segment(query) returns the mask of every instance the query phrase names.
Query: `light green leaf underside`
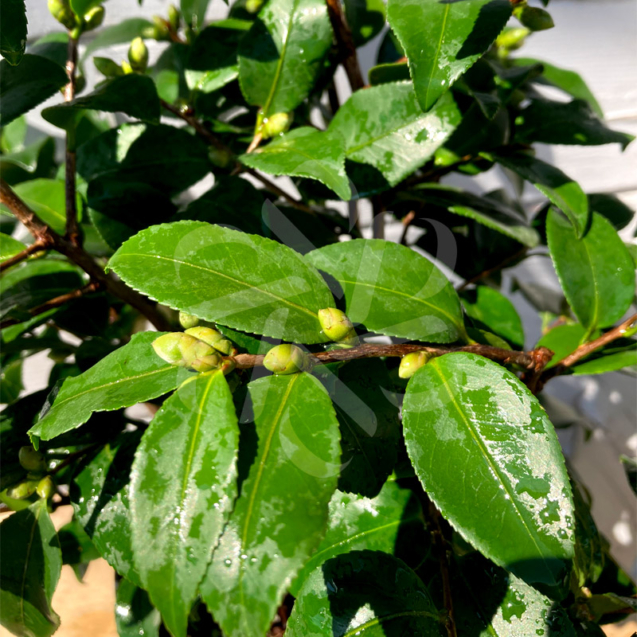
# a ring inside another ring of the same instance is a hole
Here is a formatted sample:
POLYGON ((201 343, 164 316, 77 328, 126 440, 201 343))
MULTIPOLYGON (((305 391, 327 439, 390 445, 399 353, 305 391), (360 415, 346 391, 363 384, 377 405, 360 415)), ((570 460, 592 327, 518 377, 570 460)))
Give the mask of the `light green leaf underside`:
POLYGON ((145 432, 136 454, 131 476, 132 542, 135 564, 143 585, 174 637, 185 637, 190 609, 197 595, 197 591, 236 496, 236 462, 239 433, 232 396, 222 371, 189 379, 166 401, 145 432))
POLYGON ((415 470, 425 489, 445 517, 468 541, 485 555, 531 584, 555 587, 561 583, 573 554, 574 515, 571 491, 560 447, 552 425, 537 400, 513 374, 495 363, 474 354, 456 353, 436 358, 418 371, 409 382, 403 406, 404 427, 407 450, 415 470))
MULTIPOLYGON (((285 593, 294 578, 321 541, 328 520, 328 504, 335 490, 340 466, 340 453, 338 424, 328 395, 316 379, 305 373, 288 376, 268 376, 248 385, 258 440, 256 452, 247 477, 241 486, 241 492, 201 587, 202 596, 227 637, 265 634, 285 593)), ((253 436, 244 424, 241 435, 253 436)))
POLYGON ((328 288, 318 273, 295 251, 273 240, 197 221, 185 221, 155 226, 141 232, 123 244, 108 264, 127 284, 163 304, 236 329, 297 342, 316 343, 324 340, 317 315, 318 310, 333 306, 333 300, 328 288))
POLYGON ((435 342, 451 342, 459 339, 465 333, 458 296, 446 278, 429 260, 404 246, 381 240, 355 240, 326 246, 307 254, 305 258, 318 269, 334 277, 340 285, 346 301, 346 313, 353 322, 364 324, 369 330, 393 336, 435 342))
POLYGON ((134 335, 129 343, 107 356, 81 375, 65 381, 50 408, 28 433, 32 436, 38 436, 45 441, 83 425, 95 411, 110 411, 133 405, 162 395, 172 390, 192 374, 183 368, 170 365, 158 357, 152 348, 152 342, 162 333, 147 332, 134 335))

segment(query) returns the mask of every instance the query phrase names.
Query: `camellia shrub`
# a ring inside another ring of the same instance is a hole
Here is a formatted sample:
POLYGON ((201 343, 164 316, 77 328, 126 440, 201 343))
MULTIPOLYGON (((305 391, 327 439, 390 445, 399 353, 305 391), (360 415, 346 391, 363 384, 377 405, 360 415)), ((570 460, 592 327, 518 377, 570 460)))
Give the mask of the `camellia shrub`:
POLYGON ((51 636, 60 623, 51 601, 64 563, 82 577, 90 561, 103 556, 117 572, 116 622, 120 635, 347 637, 594 636, 635 609, 635 586, 613 560, 591 517, 589 496, 565 463, 555 430, 575 420, 564 404, 540 393, 553 377, 636 369, 635 250, 618 235, 633 213, 611 195, 585 193, 566 173, 536 157, 534 144, 627 145, 632 137, 607 128, 596 100, 578 74, 514 53, 532 32, 553 27, 548 11, 519 0, 276 0, 239 0, 227 9, 227 18, 206 24, 207 0, 184 0, 165 14, 101 27, 105 8, 96 0, 48 0, 61 29, 29 44, 24 0, 1 0, 1 222, 2 508, 13 511, 2 519, 1 622, 15 636, 51 636), (535 254, 552 259, 564 296, 529 280, 503 284, 502 272, 535 254), (511 188, 479 195, 447 184, 450 173, 470 177, 501 170, 511 188), (508 294, 518 289, 537 310, 545 328, 540 342, 530 344, 508 294), (59 130, 64 149, 51 138, 26 138, 25 114, 39 107, 42 118, 59 130), (29 378, 42 351, 54 362, 45 389, 33 392, 29 378), (356 49, 379 36, 378 63, 363 77, 356 49), (74 519, 56 532, 49 514, 71 503, 74 519), (530 212, 520 202, 524 188, 536 188, 546 202, 530 212), (385 221, 403 229, 399 242, 383 240, 385 221), (333 79, 341 65, 350 83, 351 97, 333 79), (113 59, 102 55, 117 44, 129 54, 113 59), (99 83, 86 88, 89 69, 99 83), (358 218, 371 211, 371 228, 358 218))

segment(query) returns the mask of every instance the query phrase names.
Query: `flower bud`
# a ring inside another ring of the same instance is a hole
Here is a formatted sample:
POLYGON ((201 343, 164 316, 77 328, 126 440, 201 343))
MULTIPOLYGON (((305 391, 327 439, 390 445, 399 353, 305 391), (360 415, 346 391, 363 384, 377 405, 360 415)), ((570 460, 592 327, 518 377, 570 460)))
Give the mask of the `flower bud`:
POLYGON ((133 69, 127 60, 123 60, 121 64, 121 68, 123 72, 124 75, 126 75, 134 73, 133 69))
POLYGON ((193 328, 199 324, 199 318, 193 315, 188 314, 180 311, 179 316, 179 321, 182 327, 185 329, 193 328))
POLYGON ((247 0, 245 6, 246 12, 253 14, 257 13, 263 5, 265 0, 247 0))
POLYGON ((170 39, 170 31, 168 22, 160 16, 156 15, 152 17, 153 25, 145 28, 142 32, 142 38, 153 39, 160 41, 170 39))
POLYGON ((340 341, 351 337, 351 333, 353 330, 353 325, 344 312, 336 308, 327 308, 319 310, 318 315, 319 322, 324 333, 331 341, 340 341))
POLYGON ((545 30, 555 27, 554 22, 550 14, 542 8, 529 6, 525 4, 515 8, 513 14, 523 25, 532 31, 538 31, 545 30))
POLYGON ((158 356, 171 364, 191 368, 200 372, 207 371, 219 367, 222 361, 221 357, 212 346, 188 334, 179 332, 162 335, 153 342, 153 347, 158 356))
POLYGON ((308 370, 311 366, 309 359, 305 353, 297 346, 290 344, 282 344, 272 348, 265 356, 263 363, 268 370, 278 375, 286 375, 308 370))
POLYGON ((523 27, 512 27, 510 28, 505 28, 497 38, 495 42, 496 46, 507 51, 518 50, 524 43, 524 41, 531 31, 523 27))
POLYGON ((83 27, 84 31, 88 31, 93 30, 97 28, 102 24, 104 19, 105 13, 104 7, 100 5, 93 8, 83 16, 83 27))
POLYGON ((425 351, 420 351, 407 354, 401 360, 398 373, 399 377, 403 379, 410 379, 416 372, 419 369, 431 359, 432 355, 425 351))
POLYGON ((136 37, 131 43, 128 53, 128 57, 130 64, 130 66, 134 72, 145 73, 148 63, 149 54, 146 45, 141 37, 136 37))
POLYGON ((20 448, 19 453, 19 461, 21 465, 25 470, 37 473, 42 473, 46 471, 47 467, 45 456, 31 446, 27 445, 20 448))
POLYGON ((231 353, 233 346, 232 342, 225 338, 221 333, 214 329, 202 326, 188 328, 185 333, 194 337, 213 347, 216 350, 224 354, 228 355, 231 353))
POLYGON ((280 112, 263 118, 259 132, 261 133, 263 139, 268 139, 276 136, 286 131, 289 127, 292 121, 290 115, 284 112, 280 112))
POLYGON ((181 21, 181 14, 179 10, 175 6, 171 4, 168 9, 168 22, 171 28, 176 33, 179 29, 181 21))
POLYGON ((46 477, 39 481, 36 488, 36 492, 39 497, 43 499, 48 499, 52 495, 54 488, 54 484, 52 479, 50 476, 46 476, 46 477))
POLYGON ((39 480, 25 480, 7 489, 6 493, 8 497, 18 500, 22 500, 31 496, 36 490, 39 480))
POLYGON ((57 21, 70 30, 76 28, 78 25, 78 21, 77 17, 71 8, 68 0, 48 0, 48 8, 51 14, 57 21))

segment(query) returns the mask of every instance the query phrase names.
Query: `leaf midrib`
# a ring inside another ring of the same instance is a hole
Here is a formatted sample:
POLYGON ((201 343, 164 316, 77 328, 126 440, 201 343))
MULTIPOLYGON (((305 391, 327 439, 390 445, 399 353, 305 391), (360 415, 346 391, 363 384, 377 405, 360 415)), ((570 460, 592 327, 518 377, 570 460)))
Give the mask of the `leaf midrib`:
POLYGON ((509 500, 527 532, 544 564, 545 564, 545 557, 534 535, 531 531, 526 520, 518 506, 509 485, 504 479, 496 463, 493 462, 481 438, 475 430, 471 423, 462 410, 448 382, 440 369, 438 361, 434 359, 430 364, 440 379, 442 384, 447 392, 453 405, 460 416, 470 434, 475 441, 479 448, 490 469, 497 478, 506 494, 509 496, 509 500))
POLYGON ((154 254, 125 253, 118 255, 118 259, 122 259, 126 257, 139 257, 153 259, 159 259, 197 269, 226 279, 250 289, 254 290, 301 311, 307 314, 317 320, 317 314, 306 308, 290 301, 273 293, 230 276, 215 270, 176 259, 154 254))
POLYGON ((432 64, 430 73, 427 84, 427 88, 425 92, 425 104, 429 104, 429 94, 440 54, 445 33, 447 22, 450 11, 450 5, 448 2, 445 6, 442 26, 439 40, 434 58, 432 64))

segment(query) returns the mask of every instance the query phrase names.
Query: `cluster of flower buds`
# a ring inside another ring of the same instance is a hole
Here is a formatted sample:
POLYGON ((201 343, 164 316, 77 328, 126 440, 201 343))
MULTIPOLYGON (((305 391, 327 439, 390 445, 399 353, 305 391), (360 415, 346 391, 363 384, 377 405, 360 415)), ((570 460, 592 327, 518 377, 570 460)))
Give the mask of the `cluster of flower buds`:
POLYGON ((23 500, 30 497, 35 493, 41 498, 47 499, 53 494, 53 482, 50 476, 46 475, 47 467, 46 457, 40 452, 35 450, 32 446, 22 446, 19 451, 19 461, 21 465, 27 472, 26 479, 15 485, 7 489, 6 493, 7 497, 12 499, 23 500))
POLYGON ((540 31, 549 29, 555 27, 554 22, 550 14, 542 8, 528 6, 525 2, 521 2, 514 7, 513 14, 519 21, 522 25, 532 31, 540 31))
POLYGON ((504 58, 508 57, 509 53, 522 47, 526 38, 530 33, 530 29, 523 27, 505 27, 505 28, 496 39, 495 44, 497 49, 497 53, 500 58, 504 58))
POLYGON ((97 57, 93 58, 94 64, 98 71, 109 78, 136 73, 145 74, 148 64, 149 54, 148 49, 144 41, 141 37, 137 37, 131 43, 128 52, 128 60, 123 60, 120 66, 111 58, 97 57))
POLYGON ((92 8, 87 13, 82 16, 78 16, 71 8, 69 0, 48 0, 48 7, 51 14, 56 20, 68 29, 72 38, 77 39, 82 33, 96 29, 101 25, 104 19, 105 12, 104 7, 100 5, 92 8))
POLYGON ((432 358, 431 354, 425 351, 420 351, 406 354, 401 360, 398 372, 399 377, 403 379, 409 379, 423 366, 432 358))
POLYGON ((176 6, 170 5, 168 9, 168 15, 166 19, 158 15, 152 17, 153 24, 147 27, 142 33, 143 37, 160 41, 166 41, 171 39, 171 33, 173 37, 179 32, 181 24, 181 13, 176 6))
POLYGON ((268 370, 277 375, 287 375, 310 370, 312 366, 309 356, 298 346, 290 344, 282 344, 272 348, 265 356, 263 363, 268 370))
POLYGON ((350 347, 357 345, 359 340, 354 327, 352 323, 345 313, 336 308, 325 308, 318 311, 318 319, 324 334, 331 340, 345 346, 350 347))

